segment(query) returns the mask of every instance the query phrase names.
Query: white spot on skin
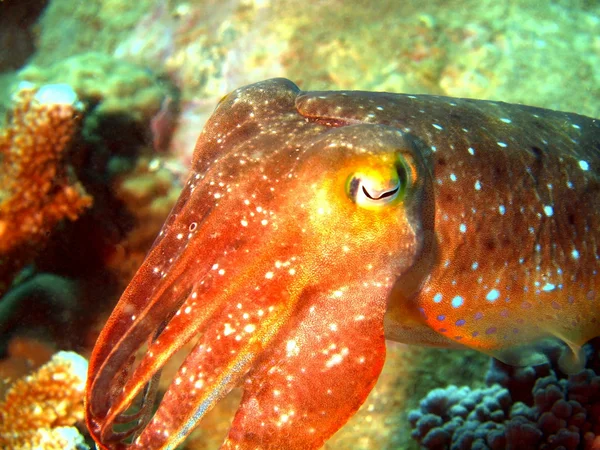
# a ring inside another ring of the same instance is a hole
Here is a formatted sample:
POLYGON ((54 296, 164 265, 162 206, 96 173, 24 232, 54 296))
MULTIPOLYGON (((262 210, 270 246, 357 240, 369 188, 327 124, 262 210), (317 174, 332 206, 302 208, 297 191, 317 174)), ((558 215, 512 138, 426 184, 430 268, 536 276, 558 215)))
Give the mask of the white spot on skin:
POLYGON ((497 289, 493 289, 489 291, 486 296, 486 300, 493 302, 499 298, 500 294, 498 290, 497 289))
POLYGON ((481 191, 481 184, 479 180, 477 180, 474 185, 475 190, 479 191, 480 189, 481 191))
POLYGON ((451 181, 455 182, 456 180, 457 182, 457 178, 455 174, 453 173, 451 173, 450 176, 451 181))
POLYGON ((245 220, 241 220, 240 222, 243 227, 247 227, 248 226, 248 222, 245 220))
POLYGON ((557 287, 554 284, 550 283, 546 283, 542 288, 543 291, 548 292, 552 291, 557 287))
POLYGON ((224 333, 223 331, 224 336, 228 336, 235 332, 235 328, 234 330, 229 323, 225 323, 224 326, 224 333))
POLYGON ((572 250, 571 254, 572 258, 577 260, 577 258, 578 260, 580 255, 579 252, 575 249, 573 250, 572 250))
POLYGON ((340 352, 340 353, 335 354, 325 363, 325 367, 330 368, 341 363, 342 362, 344 357, 348 355, 349 351, 349 349, 347 348, 343 348, 340 352))
POLYGON ((451 303, 454 308, 457 308, 463 305, 464 301, 464 299, 460 296, 456 296, 452 299, 451 303))
POLYGON ((588 171, 589 169, 589 163, 583 160, 580 160, 579 163, 580 168, 584 171, 588 171))
POLYGON ((469 154, 473 155, 475 154, 475 150, 471 147, 469 147, 468 150, 469 154))
POLYGON ((434 302, 436 303, 440 303, 443 297, 444 296, 440 293, 436 293, 436 294, 433 299, 434 302))
POLYGON ((550 206, 546 205, 545 207, 544 205, 544 212, 546 216, 551 217, 553 214, 553 208, 550 206))
POLYGON ((499 205, 498 209, 500 214, 503 215, 504 215, 506 210, 504 205, 499 205))
POLYGON ((505 123, 510 124, 512 122, 511 119, 507 118, 501 118, 500 120, 505 123))
POLYGON ((265 276, 266 279, 272 279, 274 274, 272 274, 274 273, 270 271, 266 273, 265 276))
POLYGON ((461 233, 465 233, 467 231, 467 227, 466 224, 460 224, 459 226, 459 230, 461 233))
POLYGON ((506 148, 507 146, 507 144, 503 142, 499 141, 498 143, 497 141, 497 145, 503 148, 506 148))
POLYGON ((435 124, 432 124, 433 127, 439 130, 443 130, 443 127, 441 125, 437 124, 433 123, 435 124))

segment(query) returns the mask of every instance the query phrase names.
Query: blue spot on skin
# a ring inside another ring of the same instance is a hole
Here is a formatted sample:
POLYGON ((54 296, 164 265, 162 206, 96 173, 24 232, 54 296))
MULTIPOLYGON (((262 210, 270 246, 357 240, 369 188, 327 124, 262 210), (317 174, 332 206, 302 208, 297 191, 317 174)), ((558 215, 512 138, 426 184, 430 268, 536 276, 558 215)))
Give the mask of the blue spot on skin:
POLYGON ((477 320, 481 320, 479 319, 483 318, 483 313, 479 312, 477 312, 474 317, 476 321, 477 320))
POLYGON ((474 331, 472 334, 472 337, 476 337, 480 334, 479 333, 478 331, 474 331))
POLYGON ((457 308, 463 305, 464 301, 462 297, 460 296, 456 296, 452 299, 451 303, 454 308, 457 308))
POLYGON ((440 303, 442 299, 442 294, 440 293, 438 293, 434 296, 433 301, 436 303, 440 303))
POLYGON ((496 327, 491 327, 486 330, 486 334, 493 334, 497 332, 496 327))
POLYGON ((461 326, 465 325, 466 321, 463 319, 458 319, 460 320, 456 321, 456 326, 461 326))
POLYGON ((445 315, 438 315, 437 318, 438 321, 442 321, 445 320, 445 315))
POLYGON ((440 333, 444 333, 447 332, 447 329, 443 328, 441 328, 438 330, 440 333))

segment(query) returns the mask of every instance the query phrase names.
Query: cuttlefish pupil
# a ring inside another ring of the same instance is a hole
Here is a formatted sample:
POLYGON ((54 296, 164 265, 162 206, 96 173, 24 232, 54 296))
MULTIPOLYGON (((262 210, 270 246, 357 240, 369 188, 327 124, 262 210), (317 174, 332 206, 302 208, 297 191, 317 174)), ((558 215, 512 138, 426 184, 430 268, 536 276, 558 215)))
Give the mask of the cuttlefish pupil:
POLYGON ((369 169, 353 174, 350 178, 347 187, 349 197, 359 206, 365 208, 376 208, 381 206, 390 204, 400 196, 402 188, 406 183, 406 174, 403 166, 381 170, 379 169, 369 169))
POLYGON ((362 189, 364 194, 369 198, 373 200, 380 200, 393 196, 399 192, 399 185, 398 185, 394 188, 392 190, 380 192, 376 192, 375 194, 370 194, 367 190, 365 186, 363 184, 362 189))

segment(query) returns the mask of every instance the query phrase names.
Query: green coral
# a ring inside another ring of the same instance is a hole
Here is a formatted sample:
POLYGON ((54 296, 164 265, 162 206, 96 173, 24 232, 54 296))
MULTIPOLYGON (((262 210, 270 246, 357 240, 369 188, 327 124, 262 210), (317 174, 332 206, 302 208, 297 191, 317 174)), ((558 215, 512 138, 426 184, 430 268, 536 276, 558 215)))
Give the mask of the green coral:
POLYGON ((158 111, 164 98, 169 92, 169 86, 159 81, 157 77, 146 69, 126 61, 120 60, 106 54, 95 52, 89 52, 66 58, 48 66, 30 65, 20 72, 19 79, 37 84, 60 83, 66 83, 73 87, 81 99, 98 104, 96 111, 100 115, 111 114, 122 114, 130 116, 135 120, 147 121, 158 111))

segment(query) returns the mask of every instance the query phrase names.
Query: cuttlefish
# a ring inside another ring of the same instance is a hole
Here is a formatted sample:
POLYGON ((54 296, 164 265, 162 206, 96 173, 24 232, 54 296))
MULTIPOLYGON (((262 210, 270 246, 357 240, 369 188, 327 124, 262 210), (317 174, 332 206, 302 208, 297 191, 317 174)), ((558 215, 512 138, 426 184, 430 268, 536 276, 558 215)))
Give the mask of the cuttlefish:
POLYGON ((434 96, 360 92, 303 92, 289 80, 274 79, 237 89, 222 99, 197 140, 189 179, 149 254, 112 313, 91 355, 86 406, 89 431, 102 449, 172 449, 182 442, 202 417, 234 387, 240 387, 244 394, 222 449, 317 449, 354 414, 372 389, 385 361, 385 338, 409 344, 472 348, 514 365, 544 363, 550 349, 560 349, 560 365, 574 371, 582 366, 581 345, 600 334, 600 121, 579 115, 505 103, 434 96), (165 363, 189 341, 196 342, 156 408, 156 384, 165 363))

